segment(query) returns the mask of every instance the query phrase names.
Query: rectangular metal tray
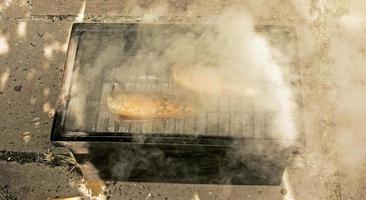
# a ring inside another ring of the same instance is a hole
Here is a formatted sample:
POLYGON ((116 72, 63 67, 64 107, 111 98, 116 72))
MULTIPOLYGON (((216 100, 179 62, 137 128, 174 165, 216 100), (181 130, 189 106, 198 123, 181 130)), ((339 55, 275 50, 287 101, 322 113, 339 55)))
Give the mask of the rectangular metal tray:
MULTIPOLYGON (((105 112, 105 103, 101 98, 116 88, 126 91, 163 91, 172 96, 179 97, 179 89, 174 87, 168 74, 162 77, 151 71, 141 71, 137 74, 128 72, 130 68, 124 62, 134 56, 141 46, 135 43, 136 38, 142 35, 166 34, 166 37, 172 37, 171 32, 188 32, 194 27, 206 28, 210 25, 186 24, 110 24, 89 23, 85 24, 74 24, 71 33, 65 68, 60 95, 54 119, 51 136, 51 140, 56 144, 71 147, 79 163, 84 167, 83 172, 92 177, 117 180, 189 183, 279 185, 289 156, 297 148, 280 145, 282 141, 268 133, 271 119, 270 113, 260 113, 252 109, 234 110, 230 108, 233 103, 236 108, 235 99, 222 97, 215 100, 215 106, 206 111, 186 119, 165 119, 145 121, 114 121, 110 113, 105 112), (83 88, 85 107, 83 114, 88 118, 81 126, 77 124, 73 113, 76 107, 70 109, 73 100, 71 95, 77 74, 85 67, 92 67, 96 63, 103 66, 93 74, 86 74, 87 81, 81 84, 83 88), (125 72, 124 80, 117 82, 109 77, 115 67, 125 72), (117 54, 109 53, 104 47, 114 43, 116 48, 120 47, 121 51, 117 54), (108 62, 98 62, 98 57, 101 57, 108 62), (144 76, 143 80, 138 78, 144 76)), ((297 58, 296 34, 293 27, 279 26, 258 26, 257 31, 268 37, 272 44, 285 52, 289 50, 294 57, 286 63, 282 63, 290 73, 299 73, 297 58)), ((297 141, 300 146, 306 144, 302 133, 297 141)), ((296 97, 298 105, 302 105, 301 94, 297 92, 296 97)), ((299 84, 295 87, 300 87, 302 80, 293 80, 299 84)), ((242 105, 249 108, 251 105, 242 105)))

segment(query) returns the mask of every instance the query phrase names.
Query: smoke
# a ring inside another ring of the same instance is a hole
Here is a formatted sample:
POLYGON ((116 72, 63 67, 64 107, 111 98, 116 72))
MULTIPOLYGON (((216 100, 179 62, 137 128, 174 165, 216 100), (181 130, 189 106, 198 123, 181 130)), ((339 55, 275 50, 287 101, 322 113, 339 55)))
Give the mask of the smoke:
POLYGON ((265 38, 255 32, 253 21, 249 15, 244 12, 244 8, 240 9, 229 9, 224 12, 218 23, 217 34, 211 38, 211 33, 205 38, 210 38, 209 42, 212 49, 220 49, 220 55, 216 56, 218 65, 224 67, 224 71, 234 72, 232 79, 238 84, 243 86, 246 91, 250 91, 250 97, 258 109, 274 113, 274 128, 273 133, 284 139, 291 141, 295 140, 297 132, 294 121, 294 110, 295 106, 292 94, 290 88, 284 79, 284 67, 279 65, 274 59, 275 51, 269 44, 265 38))
MULTIPOLYGON (((189 33, 179 30, 173 30, 175 37, 168 37, 163 33, 148 35, 137 32, 137 42, 145 48, 129 52, 132 56, 124 57, 122 49, 129 41, 114 40, 114 42, 102 44, 98 43, 98 38, 87 40, 90 44, 85 47, 92 54, 74 74, 73 91, 70 106, 76 118, 77 127, 83 127, 90 117, 84 113, 91 108, 85 104, 88 97, 88 87, 93 91, 94 80, 104 74, 116 83, 131 79, 131 75, 149 69, 153 75, 148 79, 153 83, 161 74, 168 73, 163 66, 193 67, 192 71, 201 66, 203 70, 198 70, 199 74, 208 75, 205 87, 211 88, 210 93, 196 97, 201 107, 213 107, 214 101, 212 95, 227 96, 219 90, 227 87, 234 88, 235 95, 243 96, 259 111, 273 113, 274 124, 271 133, 293 142, 297 137, 296 115, 297 110, 293 91, 288 83, 288 77, 294 76, 288 73, 280 61, 287 59, 293 55, 283 54, 272 47, 269 42, 254 29, 259 16, 269 16, 281 24, 297 23, 297 32, 300 45, 300 63, 311 73, 306 75, 321 79, 329 74, 332 82, 331 89, 325 94, 319 94, 320 81, 305 80, 306 87, 317 91, 308 91, 305 99, 315 104, 310 105, 308 119, 307 130, 316 130, 306 132, 311 140, 321 140, 316 137, 321 132, 315 124, 319 117, 315 116, 318 109, 322 112, 328 108, 310 108, 316 104, 321 107, 316 95, 324 96, 330 100, 335 109, 334 124, 336 132, 336 143, 337 159, 348 177, 356 178, 365 168, 366 152, 364 145, 366 141, 365 128, 366 108, 364 104, 366 97, 364 93, 366 85, 366 71, 364 67, 366 60, 366 3, 358 0, 332 0, 284 1, 248 1, 245 8, 238 6, 227 8, 228 3, 219 0, 211 2, 209 6, 201 1, 193 1, 187 12, 191 15, 214 13, 214 16, 200 18, 200 23, 209 25, 205 31, 191 25, 189 33), (207 82, 210 78, 214 78, 224 76, 223 86, 207 82), (278 15, 278 12, 289 19, 284 21, 278 15), (320 46, 324 40, 330 45, 320 46), (320 60, 329 59, 328 64, 320 60)), ((168 11, 168 5, 147 8, 143 5, 136 6, 134 1, 127 8, 137 15, 144 13, 147 22, 168 11)), ((319 156, 320 148, 311 149, 323 141, 309 141, 308 154, 317 153, 307 157, 308 163, 312 163, 314 158, 321 167, 323 163, 329 164, 325 157, 319 156)), ((306 173, 316 176, 321 169, 310 170, 306 173)))
MULTIPOLYGON (((97 56, 95 60, 92 64, 86 62, 86 66, 81 66, 80 68, 76 68, 73 74, 73 84, 71 85, 70 96, 70 100, 68 110, 72 113, 71 117, 76 121, 73 121, 70 128, 75 128, 77 129, 87 125, 88 120, 90 112, 94 112, 88 105, 88 100, 94 103, 95 99, 87 98, 95 87, 95 79, 102 79, 101 74, 105 71, 109 70, 112 64, 120 51, 120 43, 116 42, 115 45, 109 45, 103 48, 103 51, 97 56)), ((95 48, 95 41, 91 40, 86 40, 85 48, 95 48)), ((78 66, 78 60, 76 63, 78 66)))
MULTIPOLYGON (((100 131, 115 130, 115 127, 103 127, 103 123, 112 115, 106 105, 106 96, 111 93, 111 88, 116 92, 145 92, 149 95, 157 93, 174 93, 173 98, 185 97, 182 101, 186 100, 194 105, 198 113, 209 111, 218 111, 239 112, 231 121, 225 116, 219 119, 217 114, 213 118, 207 120, 206 131, 210 134, 225 134, 232 135, 239 134, 233 131, 240 129, 240 121, 246 112, 255 115, 255 133, 264 138, 276 138, 278 142, 287 147, 296 141, 298 133, 296 119, 297 111, 293 89, 289 84, 293 71, 288 65, 295 52, 288 52, 284 54, 259 33, 256 27, 256 21, 243 6, 227 7, 219 9, 214 17, 204 17, 200 19, 200 25, 178 25, 171 28, 146 31, 146 27, 142 25, 135 30, 131 29, 123 34, 110 33, 100 36, 94 33, 85 32, 80 38, 76 61, 72 79, 69 108, 70 123, 67 127, 77 130, 100 131), (219 128, 217 123, 224 124, 232 123, 238 120, 237 127, 233 126, 231 134, 230 128, 219 128), (94 128, 96 112, 98 117, 102 118, 94 128), (136 40, 132 42, 123 35, 128 35, 136 40), (266 128, 265 121, 269 121, 270 125, 266 128), (94 105, 100 105, 101 111, 94 105), (221 99, 222 103, 218 103, 217 99, 221 99)), ((266 175, 271 176, 273 168, 268 161, 275 159, 280 160, 278 151, 273 153, 277 148, 262 143, 245 148, 246 152, 252 156, 259 150, 262 155, 262 159, 248 164, 252 170, 266 171, 266 175), (267 162, 260 167, 260 161, 267 162)), ((141 128, 129 129, 141 133, 170 133, 176 128, 165 128, 165 121, 158 130, 148 130, 153 125, 143 122, 133 123, 115 120, 123 130, 124 123, 136 124, 141 123, 141 128)), ((127 162, 122 158, 118 158, 120 162, 111 167, 116 176, 127 176, 122 173, 129 173, 128 168, 139 162, 140 157, 136 156, 134 160, 127 162)), ((226 154, 227 159, 231 160, 234 166, 245 160, 244 153, 239 156, 239 151, 226 154)), ((187 120, 188 128, 182 130, 187 134, 197 134, 192 127, 194 123, 187 120)), ((281 156, 281 161, 286 162, 287 156, 281 156)), ((205 135, 204 127, 197 131, 205 135)), ((227 171, 223 170, 224 176, 230 176, 227 171)), ((127 154, 120 150, 122 157, 127 154)), ((204 121, 198 121, 201 125, 205 125, 204 121)))
POLYGON ((366 150, 364 146, 366 139, 364 122, 366 118, 366 108, 364 104, 366 97, 364 92, 366 88, 365 80, 366 76, 366 55, 365 51, 366 43, 365 37, 366 33, 366 1, 350 0, 319 0, 317 1, 304 1, 305 5, 294 2, 294 6, 306 20, 303 26, 298 26, 298 37, 300 41, 301 62, 305 70, 310 72, 305 78, 305 88, 311 88, 312 92, 306 92, 305 100, 314 104, 307 107, 308 111, 314 113, 309 115, 306 120, 311 121, 322 120, 320 129, 316 124, 308 124, 307 130, 313 129, 318 131, 311 133, 307 132, 308 137, 307 162, 319 163, 317 169, 307 171, 308 174, 320 174, 325 177, 325 188, 319 188, 314 198, 320 198, 319 193, 341 198, 337 195, 342 193, 342 198, 361 198, 363 193, 359 187, 364 184, 363 178, 366 164, 366 150), (322 139, 311 138, 318 134, 322 135, 322 139), (331 188, 339 183, 340 187, 331 188), (322 149, 315 148, 318 144, 322 149), (318 106, 313 110, 312 106, 318 106), (318 89, 322 87, 327 89, 318 89))
MULTIPOLYGON (((284 78, 284 67, 279 65, 274 57, 285 57, 270 46, 266 39, 255 31, 253 21, 245 11, 245 7, 227 9, 215 18, 202 19, 202 23, 208 27, 203 30, 198 26, 191 26, 190 31, 174 30, 169 30, 169 35, 173 32, 173 36, 167 37, 163 30, 161 34, 145 34, 137 32, 137 40, 141 48, 127 59, 123 57, 121 50, 128 40, 104 44, 97 50, 101 52, 95 59, 91 57, 89 61, 74 72, 73 95, 70 107, 74 112, 77 124, 82 125, 84 120, 82 116, 86 109, 84 103, 87 97, 84 91, 93 84, 94 80, 104 71, 107 79, 122 83, 131 78, 131 74, 140 74, 144 75, 144 71, 151 71, 155 79, 166 72, 166 66, 176 66, 178 73, 188 71, 187 67, 198 73, 186 74, 188 76, 203 76, 196 79, 205 79, 209 82, 193 82, 193 91, 205 83, 210 94, 223 95, 223 91, 217 91, 223 88, 237 96, 245 96, 247 102, 238 105, 233 109, 238 109, 246 103, 252 105, 257 112, 265 112, 271 114, 273 121, 272 130, 269 130, 271 136, 283 139, 291 143, 296 139, 297 132, 294 117, 295 105, 292 93, 284 78), (115 63, 114 68, 111 62, 115 63)), ((212 107, 213 95, 198 95, 199 103, 205 107, 212 107)), ((90 45, 96 45, 92 38, 84 44, 88 51, 92 52, 90 45)))

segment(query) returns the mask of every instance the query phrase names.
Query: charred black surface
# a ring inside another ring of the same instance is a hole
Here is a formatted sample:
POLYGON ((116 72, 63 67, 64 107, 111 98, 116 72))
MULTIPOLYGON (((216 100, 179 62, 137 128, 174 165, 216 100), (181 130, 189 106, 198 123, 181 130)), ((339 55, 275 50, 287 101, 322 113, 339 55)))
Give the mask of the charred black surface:
POLYGON ((74 165, 68 161, 64 159, 69 157, 69 155, 48 154, 50 155, 47 158, 47 154, 43 153, 33 152, 22 152, 4 151, 0 151, 0 161, 15 162, 22 164, 29 163, 39 163, 46 164, 52 167, 63 166, 67 166, 74 165))

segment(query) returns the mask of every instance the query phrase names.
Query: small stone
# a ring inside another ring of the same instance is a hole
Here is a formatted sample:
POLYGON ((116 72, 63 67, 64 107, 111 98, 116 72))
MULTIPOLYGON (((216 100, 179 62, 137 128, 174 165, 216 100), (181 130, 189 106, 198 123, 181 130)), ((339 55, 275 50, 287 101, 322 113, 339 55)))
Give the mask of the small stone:
POLYGON ((286 188, 282 188, 280 191, 280 192, 282 195, 286 195, 287 193, 287 189, 286 188))
POLYGON ((36 123, 40 121, 40 118, 38 117, 36 117, 34 118, 28 122, 32 123, 36 123))
POLYGON ((30 139, 31 139, 30 132, 28 131, 26 132, 24 132, 23 135, 23 141, 25 144, 29 143, 30 139))
POLYGON ((14 87, 14 91, 20 92, 22 89, 22 85, 18 85, 14 87))

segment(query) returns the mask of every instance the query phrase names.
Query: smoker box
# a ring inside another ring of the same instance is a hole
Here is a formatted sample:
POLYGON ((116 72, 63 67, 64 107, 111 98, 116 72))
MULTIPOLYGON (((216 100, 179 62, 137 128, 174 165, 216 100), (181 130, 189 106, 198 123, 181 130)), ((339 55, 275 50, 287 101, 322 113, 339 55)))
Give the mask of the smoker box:
MULTIPOLYGON (((155 69, 165 68, 156 65, 153 69, 134 70, 140 66, 134 66, 129 60, 138 60, 141 49, 151 48, 142 57, 141 65, 162 64, 154 60, 165 49, 164 42, 161 44, 153 39, 160 36, 167 41, 173 40, 177 33, 189 33, 194 25, 195 35, 200 26, 206 30, 208 25, 166 24, 114 24, 89 23, 85 24, 74 24, 72 28, 61 90, 52 128, 51 139, 54 144, 69 147, 73 152, 85 176, 90 179, 184 183, 252 185, 279 185, 290 155, 295 148, 281 145, 282 141, 267 134, 270 124, 270 115, 254 111, 230 109, 235 100, 223 97, 214 100, 216 107, 188 118, 177 118, 146 120, 118 120, 107 111, 106 104, 103 100, 106 95, 114 90, 129 92, 162 91, 175 97, 183 94, 176 94, 178 90, 167 73, 155 69), (151 55, 152 50, 159 53, 151 55)), ((275 35, 273 41, 287 51, 296 52, 296 39, 293 28, 277 26, 257 26, 258 31, 268 35, 275 35)), ((296 57, 288 62, 288 71, 297 73, 296 57)), ((297 99, 300 103, 301 99, 297 93, 297 99)), ((299 142, 303 143, 301 136, 299 142)))

